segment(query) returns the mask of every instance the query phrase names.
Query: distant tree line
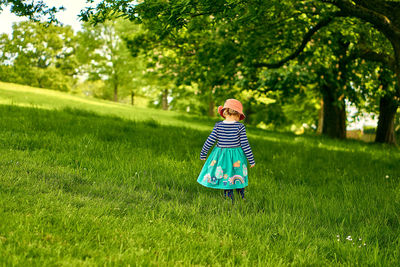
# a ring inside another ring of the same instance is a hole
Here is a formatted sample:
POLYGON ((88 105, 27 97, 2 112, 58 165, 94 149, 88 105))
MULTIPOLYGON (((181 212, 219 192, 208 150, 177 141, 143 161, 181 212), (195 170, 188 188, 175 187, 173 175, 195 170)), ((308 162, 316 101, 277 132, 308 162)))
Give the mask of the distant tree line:
POLYGON ((141 71, 145 69, 141 59, 132 57, 123 39, 123 35, 129 34, 139 28, 135 24, 120 20, 114 20, 93 26, 88 23, 83 25, 83 29, 75 34, 70 26, 63 26, 31 21, 21 22, 14 24, 11 36, 4 34, 0 36, 0 80, 63 91, 83 91, 99 97, 116 101, 125 96, 129 95, 140 86, 141 71))

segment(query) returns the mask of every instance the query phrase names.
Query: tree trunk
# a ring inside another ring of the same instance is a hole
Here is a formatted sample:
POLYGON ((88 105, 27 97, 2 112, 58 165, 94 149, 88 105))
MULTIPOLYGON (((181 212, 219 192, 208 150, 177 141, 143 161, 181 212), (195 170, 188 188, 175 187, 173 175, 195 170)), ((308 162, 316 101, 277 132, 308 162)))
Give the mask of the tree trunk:
POLYGON ((168 89, 164 89, 162 92, 162 109, 164 110, 168 110, 168 89))
POLYGON ((251 104, 256 103, 256 100, 252 97, 248 100, 248 104, 247 105, 243 107, 245 111, 245 117, 244 121, 246 124, 250 124, 251 120, 249 119, 252 118, 252 114, 253 114, 256 112, 252 109, 254 109, 254 105, 251 104))
POLYGON ((131 91, 131 104, 133 107, 134 103, 134 98, 135 94, 134 91, 131 91))
POLYGON ((324 106, 324 102, 322 98, 321 100, 321 107, 318 114, 318 125, 317 132, 318 134, 322 134, 323 132, 323 117, 324 111, 323 113, 324 106))
POLYGON ((338 100, 335 96, 335 89, 325 85, 323 87, 323 105, 322 134, 326 135, 333 138, 346 139, 346 113, 344 100, 338 100))
POLYGON ((117 102, 118 102, 118 85, 116 82, 114 85, 114 101, 117 102))
POLYGON ((347 71, 348 59, 346 56, 350 43, 344 40, 339 32, 336 37, 338 41, 337 46, 334 50, 335 55, 339 58, 339 65, 337 70, 330 69, 326 71, 332 71, 331 75, 340 80, 340 85, 333 85, 337 83, 332 81, 333 77, 328 79, 330 75, 324 75, 328 80, 323 84, 321 89, 322 97, 322 114, 320 114, 322 118, 322 134, 326 135, 333 138, 346 139, 346 119, 347 121, 344 97, 345 86, 347 82, 347 71))
MULTIPOLYGON (((383 69, 379 78, 382 87, 386 94, 380 98, 379 109, 379 114, 377 130, 375 140, 375 142, 379 143, 396 144, 395 127, 394 123, 395 121, 395 117, 399 104, 396 99, 396 95, 399 94, 397 85, 397 90, 393 93, 389 92, 390 82, 384 78, 391 74, 385 69, 383 69)), ((395 68, 395 72, 398 77, 398 73, 399 69, 396 65, 395 68)), ((395 53, 395 58, 398 62, 398 53, 395 53)), ((396 48, 395 46, 392 47, 396 48)))
MULTIPOLYGON (((42 84, 43 80, 43 76, 39 76, 37 79, 39 89, 40 88, 44 88, 42 84)), ((31 85, 30 83, 29 85, 31 85)))
POLYGON ((380 98, 379 114, 378 125, 376 135, 375 142, 380 143, 396 144, 396 141, 394 127, 394 121, 398 106, 398 103, 388 94, 380 98))
POLYGON ((208 115, 211 117, 215 117, 215 103, 211 95, 209 102, 209 106, 208 115))

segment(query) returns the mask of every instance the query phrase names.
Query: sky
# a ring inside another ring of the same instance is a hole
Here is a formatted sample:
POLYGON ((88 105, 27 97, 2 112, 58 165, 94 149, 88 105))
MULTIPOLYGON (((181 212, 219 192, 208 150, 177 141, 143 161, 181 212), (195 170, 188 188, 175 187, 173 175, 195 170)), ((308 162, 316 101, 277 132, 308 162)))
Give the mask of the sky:
MULTIPOLYGON (((77 31, 81 29, 81 24, 78 17, 77 17, 80 12, 80 10, 88 6, 88 4, 86 4, 86 0, 44 0, 42 1, 50 7, 56 6, 55 7, 65 6, 65 10, 57 13, 56 16, 60 22, 67 25, 71 25, 74 30, 77 31)), ((0 14, 0 34, 3 33, 11 34, 12 30, 12 23, 26 20, 28 19, 22 17, 18 17, 11 13, 10 12, 10 7, 6 7, 0 14)))

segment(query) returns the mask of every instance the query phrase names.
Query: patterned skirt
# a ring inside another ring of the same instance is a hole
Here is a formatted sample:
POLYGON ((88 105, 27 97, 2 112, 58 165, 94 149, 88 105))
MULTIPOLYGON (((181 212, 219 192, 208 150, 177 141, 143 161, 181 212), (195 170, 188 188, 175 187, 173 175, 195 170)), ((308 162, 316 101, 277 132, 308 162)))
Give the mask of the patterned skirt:
POLYGON ((227 148, 214 147, 214 148, 206 161, 197 180, 197 182, 204 186, 219 189, 237 189, 246 187, 248 184, 248 180, 247 159, 241 147, 227 148))

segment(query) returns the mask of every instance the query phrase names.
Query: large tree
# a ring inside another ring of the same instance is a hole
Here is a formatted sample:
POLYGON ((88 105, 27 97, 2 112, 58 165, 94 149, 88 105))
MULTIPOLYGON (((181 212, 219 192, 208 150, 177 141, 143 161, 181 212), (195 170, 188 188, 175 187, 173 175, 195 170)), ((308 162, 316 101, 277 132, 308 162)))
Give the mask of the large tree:
MULTIPOLYGON (((400 91, 399 87, 400 81, 400 1, 370 0, 357 0, 353 1, 345 0, 320 0, 339 9, 338 14, 345 17, 353 17, 368 23, 379 32, 384 35, 391 45, 392 49, 390 52, 372 48, 371 42, 361 49, 359 56, 368 60, 381 62, 384 66, 394 72, 398 83, 394 86, 395 91, 382 97, 380 103, 380 114, 377 134, 376 139, 377 142, 396 143, 394 132, 394 122, 395 116, 399 103, 400 91)), ((383 85, 387 88, 385 81, 383 85)))
MULTIPOLYGON (((252 64, 257 68, 278 68, 297 57, 305 50, 314 39, 315 34, 335 22, 343 25, 337 29, 343 28, 348 19, 354 18, 353 24, 364 25, 367 21, 369 26, 382 33, 392 46, 392 52, 370 49, 371 45, 358 51, 357 56, 381 62, 392 69, 396 75, 397 83, 400 83, 400 3, 396 1, 374 0, 346 0, 292 1, 288 0, 284 1, 271 0, 266 2, 262 1, 188 1, 176 0, 167 2, 163 1, 145 1, 138 4, 136 2, 124 1, 103 2, 95 12, 88 10, 85 15, 91 15, 96 21, 106 17, 109 12, 118 11, 122 12, 131 19, 138 19, 162 35, 173 34, 180 29, 187 26, 190 21, 199 16, 212 16, 215 22, 227 22, 239 32, 256 32, 258 37, 250 43, 245 39, 238 40, 246 47, 253 47, 254 53, 243 53, 243 64, 251 69, 252 64)), ((398 108, 393 108, 384 112, 394 112, 398 108)), ((394 141, 385 138, 385 142, 391 143, 394 141)), ((390 131, 391 127, 386 127, 386 131, 390 131)), ((389 119, 395 117, 390 115, 389 119)))

